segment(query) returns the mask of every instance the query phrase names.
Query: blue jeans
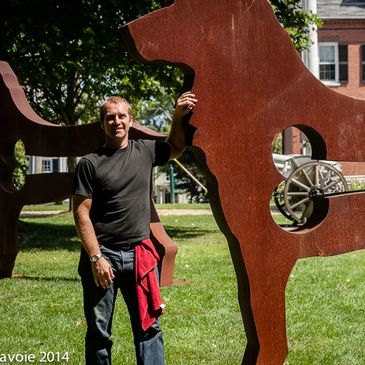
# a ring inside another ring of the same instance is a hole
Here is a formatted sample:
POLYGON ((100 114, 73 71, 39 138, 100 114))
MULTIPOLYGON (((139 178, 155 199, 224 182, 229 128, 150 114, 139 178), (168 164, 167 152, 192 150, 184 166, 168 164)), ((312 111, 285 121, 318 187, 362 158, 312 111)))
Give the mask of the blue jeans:
POLYGON ((140 324, 137 302, 134 263, 134 248, 127 250, 115 250, 101 246, 101 253, 109 260, 114 270, 115 278, 113 282, 109 288, 104 289, 95 285, 91 267, 91 263, 85 251, 82 249, 79 266, 79 272, 83 286, 84 302, 84 309, 87 325, 87 330, 85 338, 85 353, 86 365, 111 365, 111 352, 112 342, 110 338, 111 334, 113 312, 118 288, 120 289, 126 303, 129 312, 134 338, 136 357, 138 365, 165 365, 163 339, 159 321, 154 324, 146 331, 142 331, 140 324))

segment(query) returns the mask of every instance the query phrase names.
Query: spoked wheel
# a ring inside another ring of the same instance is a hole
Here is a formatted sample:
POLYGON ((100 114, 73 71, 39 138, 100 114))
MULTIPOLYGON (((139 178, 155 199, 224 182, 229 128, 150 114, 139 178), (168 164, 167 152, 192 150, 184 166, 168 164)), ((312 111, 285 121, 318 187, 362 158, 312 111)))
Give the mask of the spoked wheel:
POLYGON ((285 181, 282 181, 275 189, 273 195, 275 203, 276 206, 282 215, 289 220, 294 221, 294 220, 290 214, 287 210, 285 203, 284 196, 285 181))
POLYGON ((329 194, 344 192, 348 190, 346 181, 341 172, 331 165, 318 161, 314 161, 302 165, 294 171, 291 174, 285 182, 284 193, 284 197, 285 209, 294 221, 300 224, 305 223, 312 213, 313 209, 313 200, 319 197, 324 197, 329 194))

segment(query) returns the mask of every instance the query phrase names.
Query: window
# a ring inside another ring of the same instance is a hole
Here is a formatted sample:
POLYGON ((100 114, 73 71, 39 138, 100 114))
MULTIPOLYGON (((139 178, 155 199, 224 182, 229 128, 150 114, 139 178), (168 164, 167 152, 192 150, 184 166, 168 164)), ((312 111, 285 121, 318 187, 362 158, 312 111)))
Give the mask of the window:
POLYGON ((341 82, 348 82, 348 49, 347 44, 329 43, 319 43, 319 61, 320 81, 336 83, 341 82))
POLYGON ((52 159, 42 159, 42 173, 48 173, 52 172, 52 159))
POLYGON ((364 83, 365 81, 365 45, 362 45, 361 48, 361 79, 364 83))
POLYGON ((336 64, 337 54, 335 45, 328 44, 324 44, 319 46, 320 70, 320 80, 327 81, 336 81, 336 64))

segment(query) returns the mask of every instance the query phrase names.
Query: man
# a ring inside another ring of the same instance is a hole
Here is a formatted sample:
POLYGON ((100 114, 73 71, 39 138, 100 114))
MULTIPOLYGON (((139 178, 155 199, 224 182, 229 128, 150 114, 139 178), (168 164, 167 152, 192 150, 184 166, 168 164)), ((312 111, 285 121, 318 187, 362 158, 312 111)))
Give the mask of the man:
POLYGON ((147 140, 129 140, 129 130, 132 125, 131 107, 127 101, 120 97, 110 97, 100 106, 100 119, 105 135, 105 144, 94 152, 81 159, 76 169, 73 190, 73 209, 76 227, 83 246, 80 258, 79 269, 83 287, 84 301, 84 310, 87 323, 87 332, 85 338, 85 356, 87 365, 111 365, 111 335, 112 319, 117 290, 120 289, 129 311, 134 338, 137 364, 161 365, 165 363, 162 334, 158 318, 162 308, 156 276, 156 253, 149 239, 150 207, 150 174, 153 166, 165 164, 168 160, 178 157, 185 148, 185 138, 183 117, 193 109, 197 101, 191 92, 187 92, 178 97, 169 136, 165 142, 159 142, 147 140), (148 280, 153 298, 146 298, 138 277, 141 265, 149 265, 148 274, 143 280, 148 280), (153 308, 148 304, 151 300, 157 306, 153 308))

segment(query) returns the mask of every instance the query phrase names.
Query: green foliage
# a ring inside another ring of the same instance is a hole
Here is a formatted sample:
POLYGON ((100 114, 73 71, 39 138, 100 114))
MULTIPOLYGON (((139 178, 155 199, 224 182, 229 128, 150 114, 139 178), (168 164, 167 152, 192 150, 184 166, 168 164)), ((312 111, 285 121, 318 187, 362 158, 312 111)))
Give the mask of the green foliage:
MULTIPOLYGON (((194 182, 190 176, 178 166, 174 165, 176 188, 187 193, 188 197, 190 203, 208 203, 208 198, 207 194, 201 186, 194 182)), ((197 167, 195 161, 193 154, 190 150, 186 150, 184 154, 179 158, 179 162, 181 162, 188 171, 200 182, 206 187, 207 185, 206 179, 197 167)))
POLYGON ((348 187, 350 191, 364 191, 365 189, 365 183, 362 181, 357 180, 359 179, 351 179, 349 183, 348 182, 348 187))
POLYGON ((24 143, 20 140, 16 143, 15 148, 15 155, 18 165, 15 169, 13 173, 13 182, 17 189, 21 189, 23 186, 25 182, 25 178, 27 174, 29 167, 29 160, 25 154, 24 143))
POLYGON ((2 0, 0 4, 1 21, 0 26, 0 59, 8 61, 24 86, 28 97, 35 111, 46 119, 60 124, 69 125, 97 120, 96 104, 107 96, 115 94, 125 95, 133 104, 143 98, 158 97, 161 85, 170 90, 176 86, 171 68, 157 65, 138 65, 128 57, 120 36, 120 25, 158 7, 158 2, 151 0, 138 0, 134 1, 112 0, 71 1, 25 0, 20 2, 16 0, 2 0))
POLYGON ((283 152, 283 134, 281 133, 279 133, 274 140, 272 146, 272 152, 275 153, 282 154, 283 152))
POLYGON ((320 26, 322 23, 318 16, 310 12, 305 11, 302 7, 303 0, 270 0, 271 3, 276 16, 278 20, 285 28, 289 35, 293 44, 297 51, 301 51, 309 48, 311 44, 310 35, 310 30, 315 26, 320 26))
MULTIPOLYGON (((159 95, 139 99, 134 106, 134 118, 150 128, 163 133, 167 134, 172 121, 173 108, 177 95, 175 91, 173 91, 169 88, 161 86, 160 84, 159 95)), ((181 80, 176 69, 177 81, 181 80)))

